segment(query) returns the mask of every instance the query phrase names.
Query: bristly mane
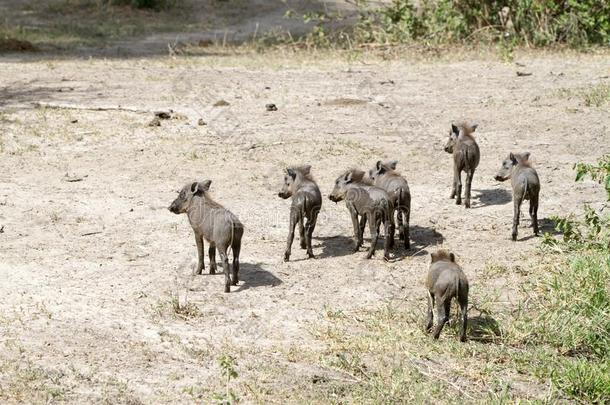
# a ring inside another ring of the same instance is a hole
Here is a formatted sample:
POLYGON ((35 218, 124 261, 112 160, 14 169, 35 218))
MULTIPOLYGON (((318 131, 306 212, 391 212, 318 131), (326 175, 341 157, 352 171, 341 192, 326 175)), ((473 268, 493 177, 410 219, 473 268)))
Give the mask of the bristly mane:
POLYGON ((385 170, 386 172, 385 174, 392 176, 401 176, 401 173, 395 169, 393 169, 387 165, 386 166, 385 162, 382 162, 381 165, 385 170))
POLYGON ((203 194, 205 204, 207 204, 213 208, 225 208, 221 204, 212 199, 209 191, 204 191, 203 194))
POLYGON ((456 125, 456 126, 462 130, 461 132, 465 135, 463 136, 468 136, 474 138, 473 133, 475 132, 474 131, 471 125, 464 121, 456 125))
POLYGON ((311 174, 311 172, 307 174, 305 174, 302 167, 300 166, 290 166, 289 169, 293 170, 299 173, 301 176, 303 180, 307 180, 315 183, 315 180, 311 174))
POLYGON ((444 249, 440 249, 436 252, 436 258, 437 256, 438 260, 442 260, 445 259, 450 261, 451 259, 450 253, 448 250, 444 249))

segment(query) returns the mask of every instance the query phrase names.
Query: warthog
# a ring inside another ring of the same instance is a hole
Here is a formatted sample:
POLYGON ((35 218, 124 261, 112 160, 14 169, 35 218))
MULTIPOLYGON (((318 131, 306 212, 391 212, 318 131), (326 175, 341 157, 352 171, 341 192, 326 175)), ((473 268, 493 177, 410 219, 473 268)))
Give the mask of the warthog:
POLYGON ((284 256, 284 261, 289 261, 294 234, 295 227, 298 222, 300 238, 300 247, 307 250, 308 258, 314 258, 311 242, 313 232, 315 227, 318 214, 321 208, 322 199, 320 191, 317 185, 310 175, 311 165, 287 168, 282 189, 278 194, 278 196, 285 199, 292 197, 290 213, 290 222, 286 250, 284 256), (304 226, 304 219, 308 220, 304 226))
POLYGON ((501 167, 494 178, 499 181, 511 180, 513 194, 514 212, 512 231, 512 240, 515 241, 517 237, 521 205, 524 200, 530 200, 529 212, 532 222, 534 234, 538 235, 538 228, 537 215, 539 199, 540 183, 538 175, 535 169, 531 167, 529 160, 530 152, 522 153, 510 153, 507 159, 504 160, 501 167))
POLYGON ((466 174, 465 207, 470 209, 471 188, 472 178, 480 160, 480 153, 479 148, 472 134, 476 130, 477 125, 471 125, 464 123, 457 126, 452 124, 449 134, 449 137, 444 149, 448 153, 453 154, 454 166, 454 179, 450 198, 456 198, 456 204, 460 205, 462 190, 461 173, 463 170, 466 174))
POLYGON ((455 255, 445 250, 439 250, 435 253, 431 253, 431 265, 427 276, 426 285, 428 292, 428 309, 426 331, 429 332, 433 325, 433 308, 436 304, 436 320, 437 324, 433 334, 434 338, 438 339, 445 323, 449 320, 451 303, 452 298, 456 298, 459 304, 460 308, 461 321, 460 326, 460 341, 466 341, 466 335, 468 298, 469 285, 465 275, 460 266, 455 263, 455 255))
POLYGON ((395 171, 398 161, 394 160, 386 162, 377 161, 376 165, 369 172, 369 176, 375 186, 382 188, 387 192, 391 199, 396 211, 396 215, 399 232, 399 238, 404 241, 404 247, 409 250, 410 244, 409 227, 410 217, 411 197, 407 180, 395 171))
MULTIPOLYGON (((384 247, 384 259, 389 260, 389 254, 390 242, 393 238, 394 234, 393 223, 393 206, 390 198, 386 191, 380 188, 367 184, 363 182, 364 172, 359 170, 348 170, 336 179, 334 188, 329 197, 330 201, 337 202, 344 200, 351 216, 354 231, 355 243, 355 251, 358 251, 363 242, 363 228, 360 227, 359 216, 369 220, 369 228, 371 236, 371 244, 366 259, 370 259, 374 254, 378 239, 379 233, 379 227, 383 223, 385 228, 386 236, 384 247)), ((361 221, 363 227, 366 221, 361 221)))
POLYGON ((216 269, 215 252, 217 248, 220 255, 225 276, 225 287, 224 292, 230 292, 230 285, 238 285, 239 257, 244 227, 235 215, 218 203, 211 199, 208 192, 212 180, 204 180, 206 181, 189 183, 181 189, 178 196, 170 205, 169 210, 176 214, 186 213, 195 235, 198 253, 198 263, 196 274, 201 274, 204 269, 204 238, 209 244, 210 274, 215 274, 216 269), (233 250, 232 276, 230 276, 227 252, 229 247, 233 250))

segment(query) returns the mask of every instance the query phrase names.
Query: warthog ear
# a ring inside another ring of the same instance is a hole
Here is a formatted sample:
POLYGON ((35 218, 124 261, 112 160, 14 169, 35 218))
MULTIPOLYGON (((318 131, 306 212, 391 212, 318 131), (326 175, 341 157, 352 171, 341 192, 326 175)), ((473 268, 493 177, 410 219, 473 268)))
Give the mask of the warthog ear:
POLYGON ((471 131, 474 132, 475 132, 478 126, 478 124, 474 124, 472 125, 471 126, 471 131))
POLYGON ((292 177, 294 181, 295 177, 296 179, 296 174, 295 170, 294 170, 291 168, 287 168, 286 170, 288 175, 292 177))
POLYGON ((395 170, 397 166, 398 162, 398 160, 392 160, 388 162, 387 166, 391 168, 393 170, 395 170))
POLYGON ((194 195, 200 195, 204 192, 209 190, 211 184, 211 180, 205 180, 201 182, 196 182, 191 185, 191 191, 192 191, 194 195))
POLYGON ((355 170, 351 172, 352 174, 351 178, 352 180, 357 182, 362 181, 363 178, 365 174, 366 173, 360 170, 355 170))
POLYGON ((455 255, 452 253, 449 254, 449 255, 451 262, 455 262, 455 255))
POLYGON ((529 160, 530 154, 531 156, 530 152, 525 152, 522 154, 524 161, 525 161, 529 160))
POLYGON ((434 263, 435 262, 437 258, 436 255, 437 257, 436 253, 432 252, 431 254, 430 252, 431 259, 431 263, 434 263))
POLYGON ((352 171, 350 171, 346 173, 344 177, 344 181, 347 183, 350 183, 352 180, 352 171))
POLYGON ((451 131, 457 135, 459 134, 459 129, 456 125, 452 124, 451 127, 451 131))
POLYGON ((302 166, 301 167, 301 171, 302 171, 304 175, 310 175, 311 165, 304 165, 302 166))
POLYGON ((512 152, 509 154, 509 158, 513 164, 516 164, 517 162, 517 160, 514 154, 512 152))

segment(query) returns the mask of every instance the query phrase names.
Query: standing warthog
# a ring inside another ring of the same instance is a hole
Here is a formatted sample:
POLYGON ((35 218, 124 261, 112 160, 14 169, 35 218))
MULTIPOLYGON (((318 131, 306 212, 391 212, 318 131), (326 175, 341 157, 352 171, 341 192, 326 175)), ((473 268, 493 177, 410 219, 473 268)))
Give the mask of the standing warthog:
POLYGON ((209 244, 210 274, 215 274, 216 269, 215 250, 218 249, 221 258, 225 276, 225 292, 230 292, 230 284, 238 285, 239 257, 244 227, 235 215, 213 200, 208 193, 211 183, 211 179, 206 181, 189 183, 182 188, 178 196, 170 205, 169 210, 176 214, 186 213, 195 235, 198 252, 198 264, 196 274, 201 274, 204 268, 204 238, 209 244), (227 251, 229 247, 233 250, 232 279, 229 270, 229 261, 227 255, 227 251))
POLYGON ((376 166, 369 171, 369 175, 374 185, 383 189, 387 192, 391 199, 396 211, 397 222, 399 231, 399 238, 404 241, 404 247, 409 250, 410 244, 409 227, 410 217, 411 197, 407 180, 395 171, 398 161, 394 160, 386 162, 377 161, 376 166))
POLYGON ((456 198, 456 204, 460 205, 462 188, 461 175, 462 171, 466 172, 465 207, 470 209, 471 187, 472 179, 480 159, 480 153, 479 148, 472 134, 477 128, 477 124, 471 125, 464 123, 457 126, 452 124, 449 134, 449 138, 444 148, 447 153, 453 154, 454 166, 454 179, 450 198, 456 198))
POLYGON ((427 276, 426 285, 428 292, 428 310, 426 330, 428 333, 433 325, 433 308, 436 303, 436 320, 437 324, 433 334, 434 338, 438 339, 445 323, 449 320, 451 303, 452 298, 456 298, 459 304, 460 308, 461 321, 460 326, 460 341, 466 341, 466 335, 468 298, 469 285, 465 275, 460 266, 455 263, 455 255, 445 250, 439 250, 435 253, 431 253, 431 265, 427 276))
POLYGON ((534 234, 538 235, 538 228, 537 215, 539 199, 540 183, 538 175, 535 169, 531 167, 529 160, 530 152, 522 153, 510 153, 507 159, 503 161, 501 167, 494 178, 499 181, 511 180, 513 194, 514 212, 512 231, 512 240, 515 241, 517 237, 521 203, 525 200, 530 200, 529 212, 534 230, 534 234))
POLYGON ((289 231, 286 250, 284 256, 284 261, 289 261, 294 234, 295 227, 298 222, 300 238, 300 247, 307 250, 308 258, 314 258, 311 242, 313 232, 316 224, 317 216, 321 208, 322 199, 320 191, 317 185, 310 174, 311 167, 309 164, 304 166, 292 167, 287 168, 282 189, 278 194, 278 196, 285 199, 292 197, 292 202, 290 212, 290 220, 289 231), (304 226, 304 219, 308 220, 304 226))
MULTIPOLYGON (((334 188, 329 197, 330 201, 337 202, 344 200, 351 216, 354 231, 355 245, 355 251, 358 251, 363 242, 363 230, 360 226, 358 215, 369 220, 369 227, 371 238, 371 244, 366 259, 370 259, 374 254, 377 244, 380 225, 383 223, 385 228, 386 238, 384 246, 384 259, 389 260, 389 255, 390 241, 394 238, 393 207, 392 202, 386 191, 380 188, 367 184, 363 182, 364 172, 359 170, 348 170, 336 179, 334 188)), ((366 221, 361 221, 363 227, 366 221)))

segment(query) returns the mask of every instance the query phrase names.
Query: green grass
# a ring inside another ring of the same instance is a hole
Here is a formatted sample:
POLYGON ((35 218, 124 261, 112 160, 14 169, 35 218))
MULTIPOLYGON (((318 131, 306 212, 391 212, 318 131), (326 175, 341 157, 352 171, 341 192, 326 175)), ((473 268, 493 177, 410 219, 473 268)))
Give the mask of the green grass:
POLYGON ((575 98, 581 102, 584 106, 600 108, 610 105, 610 84, 604 83, 598 83, 598 84, 587 86, 587 87, 571 89, 560 89, 557 94, 561 97, 570 99, 575 98))
MULTIPOLYGON (((306 399, 330 403, 417 403, 437 401, 441 403, 486 402, 492 403, 525 402, 550 403, 563 400, 602 403, 610 400, 610 255, 598 250, 570 254, 557 254, 546 257, 539 265, 531 266, 519 292, 519 302, 515 307, 500 301, 498 292, 488 286, 484 280, 472 286, 469 315, 468 343, 458 342, 457 318, 446 326, 439 340, 435 341, 423 331, 426 304, 422 287, 422 296, 409 302, 394 300, 375 309, 349 313, 325 308, 326 325, 314 330, 315 336, 328 347, 318 360, 322 365, 341 374, 343 378, 322 380, 318 390, 306 399)), ((502 267, 489 265, 492 274, 502 267)), ((452 310, 454 318, 457 313, 455 305, 452 310)))
POLYGON ((610 103, 610 84, 602 83, 592 86, 588 89, 584 91, 582 95, 584 103, 587 106, 601 107, 610 103))

